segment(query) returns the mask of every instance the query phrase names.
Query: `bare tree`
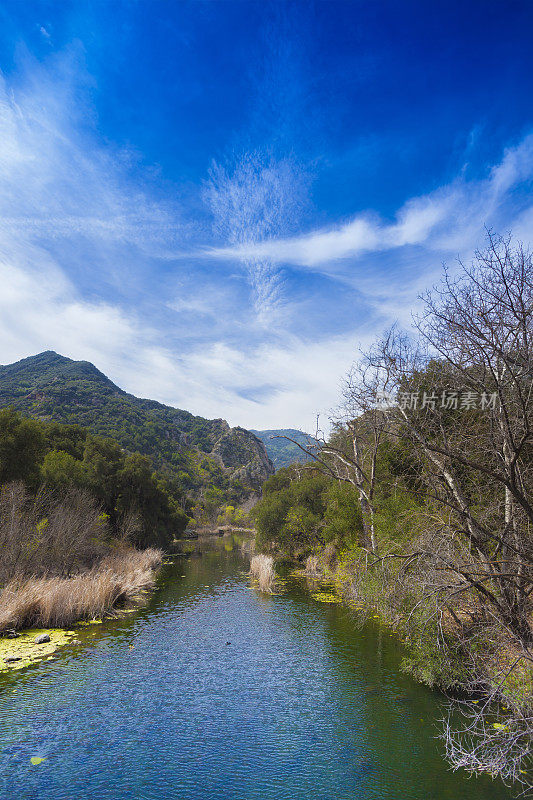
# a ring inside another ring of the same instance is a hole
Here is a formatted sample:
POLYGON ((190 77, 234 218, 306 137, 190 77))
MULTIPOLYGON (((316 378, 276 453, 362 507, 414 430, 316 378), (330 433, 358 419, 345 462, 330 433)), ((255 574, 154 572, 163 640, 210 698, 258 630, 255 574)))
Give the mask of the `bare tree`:
POLYGON ((453 701, 452 716, 461 711, 463 725, 446 723, 444 735, 451 765, 520 782, 528 790, 533 784, 524 767, 530 756, 533 716, 531 690, 533 663, 533 260, 529 249, 489 233, 486 250, 476 253, 471 265, 460 264, 456 275, 445 271, 442 283, 422 298, 424 306, 409 335, 393 326, 354 366, 345 381, 342 406, 335 419, 336 429, 328 439, 318 430, 306 445, 285 436, 313 459, 312 466, 336 480, 350 483, 359 496, 364 532, 362 569, 380 570, 383 589, 390 604, 409 611, 403 624, 416 635, 420 617, 436 631, 438 655, 450 678, 448 686, 457 685, 457 664, 461 664, 461 688, 480 694, 484 701, 453 701), (380 457, 393 441, 408 467, 399 477, 403 489, 416 497, 416 535, 407 546, 381 541, 376 519, 385 487, 379 484, 380 457))
POLYGON ((394 382, 399 401, 390 414, 409 435, 420 464, 429 497, 449 513, 448 524, 452 537, 466 537, 472 558, 469 563, 453 566, 458 577, 469 584, 522 643, 530 645, 532 634, 530 622, 533 556, 531 529, 533 523, 532 490, 533 403, 532 378, 533 289, 531 256, 520 247, 513 251, 508 241, 490 239, 488 251, 478 254, 476 263, 453 281, 447 274, 442 287, 425 297, 426 311, 416 322, 422 341, 413 343, 408 336, 393 330, 370 353, 368 360, 394 382))
MULTIPOLYGON (((503 697, 509 707, 509 684, 519 671, 532 666, 533 524, 533 337, 533 263, 529 250, 489 234, 487 250, 477 253, 471 266, 462 264, 457 278, 446 272, 442 284, 424 297, 424 312, 414 321, 419 336, 412 337, 393 328, 368 352, 367 363, 394 392, 396 401, 387 413, 388 435, 403 437, 413 453, 427 517, 427 534, 412 552, 400 554, 415 572, 423 602, 435 601, 435 618, 451 617, 463 646, 474 628, 492 645, 494 663, 505 675, 500 683, 487 675, 487 665, 473 659, 470 685, 488 691, 490 709, 503 697)), ((514 703, 512 720, 492 728, 486 714, 474 709, 460 739, 447 733, 448 754, 453 763, 477 771, 485 768, 504 777, 520 775, 519 764, 526 755, 532 731, 528 697, 514 703)), ((360 389, 355 388, 350 396, 358 404, 360 389)))
MULTIPOLYGON (((383 410, 375 405, 376 390, 373 382, 381 376, 367 364, 361 364, 351 370, 344 387, 345 402, 335 421, 335 430, 327 439, 318 426, 314 437, 309 436, 305 446, 288 436, 274 437, 286 439, 299 447, 313 462, 312 469, 317 469, 337 481, 351 484, 358 495, 363 526, 364 546, 373 553, 378 553, 378 544, 374 521, 375 513, 374 497, 376 486, 376 466, 381 438, 385 427, 386 417, 383 410)), ((299 469, 303 470, 311 468, 304 465, 299 469)))
MULTIPOLYGON (((20 577, 49 575, 66 576, 90 566, 109 551, 111 532, 107 518, 98 504, 87 492, 74 488, 62 492, 60 496, 42 490, 34 496, 30 496, 21 482, 3 485, 0 495, 0 585, 9 580, 20 577)), ((133 517, 125 523, 128 529, 136 524, 133 517)), ((127 534, 126 528, 122 533, 127 534)))

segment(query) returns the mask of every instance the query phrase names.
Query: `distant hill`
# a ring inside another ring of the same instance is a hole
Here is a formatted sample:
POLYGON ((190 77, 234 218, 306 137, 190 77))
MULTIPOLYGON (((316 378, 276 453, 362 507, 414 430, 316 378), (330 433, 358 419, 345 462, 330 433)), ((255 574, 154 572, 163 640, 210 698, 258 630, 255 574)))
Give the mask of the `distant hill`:
POLYGON ((266 449, 268 455, 276 470, 297 462, 304 463, 311 460, 297 445, 283 438, 272 438, 275 437, 289 437, 305 447, 312 438, 308 435, 296 429, 275 429, 271 430, 251 430, 263 443, 266 449))
POLYGON ((241 427, 231 428, 224 419, 208 420, 185 411, 160 404, 155 401, 137 398, 121 389, 89 362, 71 360, 52 351, 47 351, 0 368, 0 407, 13 406, 25 414, 43 420, 82 425, 93 433, 114 438, 126 450, 139 452, 150 457, 155 468, 180 482, 184 489, 194 496, 201 497, 208 491, 219 490, 220 499, 238 503, 259 492, 263 481, 275 471, 261 440, 241 427))

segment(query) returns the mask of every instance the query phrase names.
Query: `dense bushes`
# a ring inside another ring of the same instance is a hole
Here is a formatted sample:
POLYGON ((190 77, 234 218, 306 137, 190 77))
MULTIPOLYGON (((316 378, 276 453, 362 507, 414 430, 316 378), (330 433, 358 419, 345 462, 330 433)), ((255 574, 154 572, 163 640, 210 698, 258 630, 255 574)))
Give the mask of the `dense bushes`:
POLYGON ((78 620, 103 615, 119 604, 138 599, 141 592, 153 586, 155 570, 161 563, 161 551, 153 549, 138 551, 132 545, 166 544, 184 528, 188 519, 179 506, 179 491, 152 471, 149 460, 138 454, 127 454, 114 441, 91 435, 80 427, 24 419, 16 410, 0 409, 0 634, 30 625, 50 626, 69 625, 78 620))
POLYGON ((276 551, 303 558, 318 546, 323 546, 332 541, 340 544, 353 545, 357 543, 361 533, 361 517, 357 497, 352 487, 335 482, 311 468, 303 470, 300 466, 283 468, 265 482, 262 499, 253 510, 257 531, 256 543, 259 551, 276 551))
POLYGON ((224 507, 223 507, 217 518, 217 526, 247 527, 250 523, 250 515, 245 510, 229 505, 224 507))
POLYGON ((140 546, 156 545, 164 547, 184 530, 189 519, 181 507, 182 494, 177 483, 153 471, 149 458, 136 453, 128 454, 115 441, 90 434, 79 426, 48 423, 25 419, 15 409, 0 409, 0 469, 1 483, 21 482, 33 493, 40 484, 48 496, 63 497, 66 503, 73 497, 90 496, 101 512, 105 513, 112 535, 119 536, 127 526, 130 540, 140 546))
POLYGON ((35 420, 23 419, 15 410, 7 408, 0 411, 0 485, 10 481, 22 480, 29 484, 37 484, 39 477, 39 470, 46 448, 44 426, 35 420))
POLYGON ((138 454, 127 454, 112 440, 92 435, 80 427, 24 419, 17 411, 8 408, 0 412, 0 634, 30 625, 52 626, 69 625, 76 621, 103 615, 119 604, 138 599, 141 592, 153 586, 155 570, 161 563, 161 551, 153 549, 140 551, 131 546, 166 545, 183 530, 188 519, 179 506, 179 488, 154 473, 148 459, 138 454))

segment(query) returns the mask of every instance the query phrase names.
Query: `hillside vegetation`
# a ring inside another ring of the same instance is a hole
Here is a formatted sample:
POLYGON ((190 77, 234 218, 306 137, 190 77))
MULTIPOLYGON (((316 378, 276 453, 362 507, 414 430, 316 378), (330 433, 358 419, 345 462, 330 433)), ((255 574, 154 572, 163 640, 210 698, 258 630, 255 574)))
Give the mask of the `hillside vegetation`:
POLYGON ((239 427, 231 428, 224 419, 209 420, 150 400, 140 399, 123 391, 90 363, 70 360, 50 350, 10 365, 0 367, 0 406, 12 406, 24 414, 41 420, 80 425, 92 433, 111 438, 129 453, 138 453, 148 457, 153 468, 175 485, 188 500, 187 511, 192 514, 213 516, 223 504, 237 505, 260 491, 262 483, 274 470, 263 445, 254 435, 239 427))
POLYGON ((240 520, 244 515, 238 504, 253 501, 265 478, 275 471, 260 440, 242 428, 231 428, 223 419, 209 420, 124 393, 90 363, 72 361, 50 351, 0 368, 0 633, 15 636, 18 628, 30 626, 70 625, 77 620, 94 618, 138 599, 153 586, 163 550, 182 535, 190 519, 213 523, 219 517, 240 520))
POLYGON ((0 409, 0 632, 14 635, 19 627, 69 625, 78 620, 100 616, 119 605, 138 600, 154 583, 155 573, 162 561, 161 549, 183 532, 189 519, 181 507, 178 488, 152 470, 149 458, 138 454, 128 454, 113 440, 93 435, 81 427, 28 419, 12 408, 0 409))
POLYGON ((184 530, 189 518, 183 509, 183 496, 179 486, 152 468, 149 458, 137 453, 128 454, 114 440, 94 435, 79 426, 50 423, 25 418, 12 408, 0 409, 0 523, 3 527, 0 532, 0 581, 3 573, 11 574, 31 557, 33 568, 26 567, 25 571, 46 570, 47 561, 53 560, 56 549, 70 539, 75 553, 78 520, 89 525, 84 537, 91 550, 102 537, 97 534, 97 528, 142 547, 153 546, 165 547, 184 530), (88 519, 99 519, 97 527, 92 530, 88 519), (67 509, 64 514, 58 512, 64 503, 67 509))

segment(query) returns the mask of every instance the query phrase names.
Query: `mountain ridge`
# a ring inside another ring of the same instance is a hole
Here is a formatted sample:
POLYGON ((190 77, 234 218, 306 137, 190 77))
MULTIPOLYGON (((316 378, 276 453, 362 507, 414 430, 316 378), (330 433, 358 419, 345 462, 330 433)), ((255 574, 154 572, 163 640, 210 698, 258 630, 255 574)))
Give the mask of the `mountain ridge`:
POLYGON ((240 426, 231 427, 226 420, 219 418, 210 420, 156 401, 137 397, 120 388, 90 361, 76 361, 49 350, 7 365, 0 366, 0 406, 13 406, 26 415, 43 420, 82 425, 94 433, 116 439, 126 450, 141 452, 151 458, 155 468, 182 482, 187 490, 198 496, 218 490, 223 500, 238 502, 260 492, 262 483, 274 470, 261 439, 240 426))
POLYGON ((312 443, 314 438, 297 429, 287 428, 282 429, 272 429, 262 430, 250 429, 250 431, 262 441, 269 457, 277 470, 295 463, 305 463, 312 460, 311 456, 307 455, 298 445, 284 437, 294 440, 304 447, 311 441, 312 443))

